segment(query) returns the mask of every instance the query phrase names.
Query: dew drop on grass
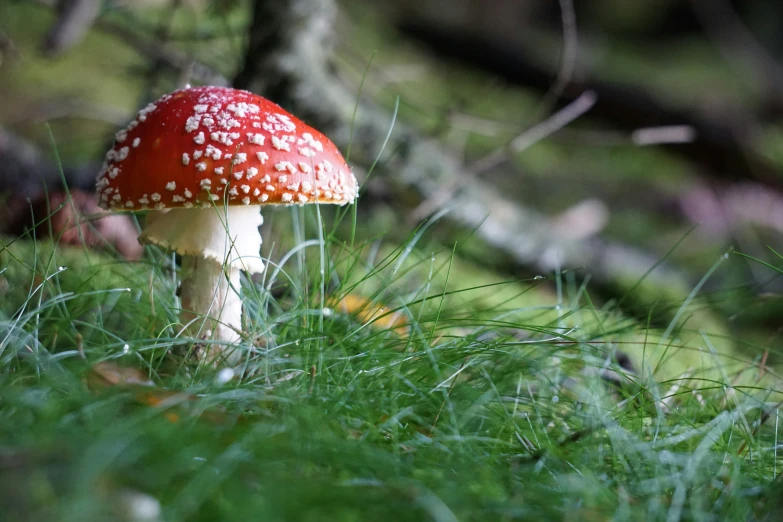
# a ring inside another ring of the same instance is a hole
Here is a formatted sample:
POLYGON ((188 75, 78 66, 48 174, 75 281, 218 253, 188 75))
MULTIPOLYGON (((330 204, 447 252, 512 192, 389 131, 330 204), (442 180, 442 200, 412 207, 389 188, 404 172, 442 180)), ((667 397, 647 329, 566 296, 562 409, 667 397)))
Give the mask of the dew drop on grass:
POLYGON ((559 402, 559 397, 556 395, 555 394, 552 398, 552 402, 556 404, 557 403, 559 402))
POLYGON ((130 350, 130 346, 126 343, 123 347, 123 354, 128 354, 130 350))
POLYGON ((537 275, 533 277, 533 280, 543 280, 544 278, 545 277, 541 275, 537 275))

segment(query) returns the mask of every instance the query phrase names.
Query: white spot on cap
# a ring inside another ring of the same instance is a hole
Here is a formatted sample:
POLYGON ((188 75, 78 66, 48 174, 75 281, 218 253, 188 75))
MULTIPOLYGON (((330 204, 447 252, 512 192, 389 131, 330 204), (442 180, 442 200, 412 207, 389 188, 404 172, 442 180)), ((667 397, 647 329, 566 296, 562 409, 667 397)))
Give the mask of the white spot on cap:
POLYGON ((290 147, 288 142, 283 139, 274 136, 271 137, 273 147, 278 150, 286 151, 290 151, 290 147))
POLYGON ((248 140, 251 144, 260 145, 264 145, 265 138, 262 134, 258 133, 247 133, 247 136, 248 140))
POLYGON ((247 196, 246 196, 241 199, 243 200, 241 200, 244 205, 249 205, 250 203, 250 198, 247 196))
POLYGON ((245 184, 244 184, 240 186, 241 190, 246 194, 249 193, 250 189, 250 186, 245 184))
POLYGON ((246 161, 247 155, 248 154, 240 152, 235 155, 235 156, 231 162, 235 165, 240 164, 246 161))
POLYGON ((306 143, 314 149, 319 152, 323 152, 323 147, 322 143, 314 138, 311 133, 306 132, 302 134, 302 139, 297 142, 301 144, 306 143))
POLYGON ((200 120, 200 116, 196 115, 197 116, 192 116, 187 119, 185 127, 185 132, 189 133, 199 128, 200 120))
POLYGON ((311 169, 310 165, 303 162, 299 162, 298 165, 300 170, 305 173, 309 173, 311 170, 311 169))
POLYGON ((292 194, 288 193, 283 193, 281 197, 282 201, 286 202, 290 202, 294 199, 293 198, 292 194))
POLYGON ((289 131, 287 132, 292 132, 296 130, 296 126, 295 125, 286 114, 278 113, 277 116, 282 123, 284 130, 289 131))
POLYGON ((165 185, 166 190, 173 191, 176 189, 176 183, 173 181, 169 182, 165 185))
POLYGON ((232 145, 234 143, 230 137, 229 133, 225 132, 217 131, 211 133, 210 136, 213 141, 216 141, 225 145, 228 146, 232 145))
POLYGON ((261 196, 257 198, 260 202, 264 202, 268 200, 269 196, 268 194, 264 193, 265 194, 261 194, 261 196))
POLYGON ((158 193, 153 193, 152 195, 151 193, 150 199, 155 202, 159 202, 161 199, 161 195, 158 193))
POLYGON ((172 198, 172 202, 177 203, 185 202, 187 200, 181 196, 177 195, 173 195, 172 198))
POLYGON ((256 114, 261 110, 258 106, 254 104, 249 104, 245 102, 239 102, 235 103, 231 103, 227 105, 226 110, 230 111, 237 117, 242 118, 246 117, 248 113, 252 114, 256 114))
POLYGON ((204 104, 199 104, 194 106, 194 111, 197 113, 203 113, 207 111, 208 109, 208 105, 204 104))
POLYGON ((127 139, 127 135, 128 131, 124 129, 119 131, 115 134, 115 139, 118 143, 122 143, 123 142, 127 139))
POLYGON ((154 103, 150 103, 144 108, 139 111, 138 116, 138 120, 142 122, 146 121, 147 117, 147 115, 154 111, 156 109, 156 105, 154 103))
POLYGON ((203 189, 207 189, 211 188, 211 180, 207 178, 200 180, 200 187, 203 189))
POLYGON ((207 157, 211 157, 216 161, 221 159, 222 155, 222 154, 221 150, 217 148, 210 144, 211 145, 208 145, 206 149, 206 153, 207 157))
POLYGON ((139 146, 140 142, 140 139, 141 138, 137 137, 133 140, 132 145, 133 148, 137 148, 139 146))
POLYGON ((198 135, 194 137, 194 142, 197 144, 201 145, 205 143, 205 137, 203 132, 199 132, 199 134, 198 135))
POLYGON ((269 158, 268 154, 264 152, 258 152, 256 153, 258 160, 262 163, 260 164, 265 164, 266 162, 269 158))
POLYGON ((257 188, 256 187, 253 191, 253 196, 259 196, 260 192, 261 191, 257 188))
POLYGON ((196 165, 197 170, 202 171, 202 172, 206 170, 207 166, 206 163, 202 162, 198 163, 196 165))
POLYGON ((192 192, 186 188, 184 191, 184 194, 186 198, 192 198, 192 192))
POLYGON ((247 179, 249 180, 256 176, 258 173, 258 169, 254 167, 249 167, 247 170, 247 179))
POLYGON ((193 153, 193 159, 200 159, 202 156, 204 151, 198 150, 193 153))
POLYGON ((304 203, 308 201, 308 197, 306 195, 302 194, 298 194, 297 197, 298 201, 302 203, 304 203))

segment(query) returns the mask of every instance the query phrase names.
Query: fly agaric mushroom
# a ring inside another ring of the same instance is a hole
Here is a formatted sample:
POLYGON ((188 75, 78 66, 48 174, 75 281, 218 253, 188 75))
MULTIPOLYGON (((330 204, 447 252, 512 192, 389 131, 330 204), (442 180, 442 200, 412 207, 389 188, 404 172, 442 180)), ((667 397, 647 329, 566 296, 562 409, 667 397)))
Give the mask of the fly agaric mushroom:
POLYGON ((101 207, 123 211, 150 210, 139 240, 175 251, 182 256, 181 320, 195 337, 211 331, 214 340, 230 343, 239 340, 241 329, 241 301, 238 294, 240 269, 256 274, 265 268, 260 256, 261 236, 258 228, 263 222, 259 206, 319 203, 346 205, 357 198, 357 182, 337 148, 329 139, 270 101, 249 92, 223 87, 198 87, 182 89, 166 95, 140 111, 136 119, 116 134, 116 140, 97 179, 97 193, 101 207))

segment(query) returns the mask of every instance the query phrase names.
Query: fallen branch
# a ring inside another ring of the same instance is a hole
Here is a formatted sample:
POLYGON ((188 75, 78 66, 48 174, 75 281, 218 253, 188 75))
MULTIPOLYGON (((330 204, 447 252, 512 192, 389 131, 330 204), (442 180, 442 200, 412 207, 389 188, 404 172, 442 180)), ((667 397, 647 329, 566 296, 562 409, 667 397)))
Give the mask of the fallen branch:
MULTIPOLYGON (((448 208, 443 218, 463 228, 474 229, 483 242, 532 271, 547 273, 557 267, 568 268, 585 267, 600 284, 622 288, 629 282, 641 278, 658 259, 648 254, 623 245, 598 239, 565 239, 548 217, 504 197, 485 182, 476 178, 436 141, 401 123, 396 123, 378 167, 378 176, 398 200, 414 206, 429 198, 435 198, 445 185, 456 187, 448 201, 441 201, 435 212, 448 208)), ((346 149, 351 142, 351 163, 365 168, 373 164, 379 148, 386 138, 391 121, 389 113, 370 102, 361 101, 356 117, 353 134, 351 123, 357 101, 356 94, 344 86, 330 73, 328 56, 331 19, 335 11, 333 2, 324 0, 257 0, 254 5, 253 34, 242 69, 235 79, 235 86, 267 95, 326 130, 332 139, 346 149)), ((663 264, 646 277, 652 288, 686 288, 686 277, 663 264)))
MULTIPOLYGON (((663 146, 698 165, 713 177, 728 181, 753 180, 783 190, 783 178, 776 167, 752 150, 750 144, 755 135, 756 125, 752 114, 736 115, 731 119, 724 113, 699 114, 694 111, 681 110, 665 106, 650 93, 636 87, 593 79, 580 78, 573 80, 563 91, 563 101, 571 101, 586 91, 595 91, 598 100, 591 112, 591 117, 603 119, 618 128, 631 132, 640 128, 676 125, 686 125, 691 135, 684 143, 663 146)), ((461 27, 452 27, 426 20, 403 20, 398 24, 403 33, 427 46, 443 58, 458 60, 468 66, 483 70, 511 84, 545 91, 550 88, 552 73, 544 66, 538 63, 519 42, 507 40, 500 36, 473 33, 461 27)))
MULTIPOLYGON (((98 14, 91 11, 97 3, 93 0, 62 0, 64 11, 50 31, 44 48, 53 54, 63 52, 73 43, 84 36, 89 29, 99 30, 121 40, 141 54, 175 71, 181 76, 186 73, 190 80, 200 84, 213 85, 228 85, 228 80, 219 72, 205 64, 198 62, 189 54, 163 42, 151 35, 140 35, 125 26, 107 19, 98 18, 98 14), (74 16, 68 16, 70 12, 74 16)), ((55 7, 51 0, 35 0, 39 5, 51 8, 55 7)))

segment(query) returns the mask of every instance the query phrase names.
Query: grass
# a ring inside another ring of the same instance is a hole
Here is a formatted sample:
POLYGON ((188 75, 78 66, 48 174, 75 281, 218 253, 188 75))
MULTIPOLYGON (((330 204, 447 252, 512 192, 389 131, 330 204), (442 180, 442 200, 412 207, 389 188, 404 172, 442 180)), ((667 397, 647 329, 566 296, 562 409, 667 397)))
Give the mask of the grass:
MULTIPOLYGON (((771 341, 738 339, 718 311, 746 315, 757 295, 745 285, 729 294, 710 285, 669 290, 636 319, 622 315, 614 305, 594 303, 588 283, 571 272, 521 281, 504 281, 460 257, 459 252, 484 251, 480 244, 439 246, 428 223, 398 243, 401 234, 354 244, 342 241, 358 231, 321 226, 321 214, 295 209, 266 233, 271 265, 262 278, 243 280, 246 338, 237 348, 244 358, 235 372, 210 367, 189 356, 200 341, 179 336, 176 291, 177 266, 171 256, 151 247, 139 264, 41 238, 0 238, 0 512, 2 521, 381 520, 779 520, 778 438, 781 379, 760 355, 771 341), (675 319, 662 326, 652 321, 663 308, 675 319), (618 363, 625 354, 633 361, 633 370, 618 363), (737 344, 754 359, 737 356, 737 344)), ((441 72, 423 77, 412 67, 408 79, 367 82, 367 89, 407 121, 426 129, 442 121, 441 108, 456 100, 467 114, 500 121, 499 134, 510 138, 539 102, 531 93, 489 85, 485 78, 449 66, 430 67, 441 72), (465 96, 476 91, 493 94, 467 104, 465 96)), ((539 179, 543 193, 558 193, 549 210, 570 204, 547 178, 575 163, 594 180, 608 176, 663 190, 690 172, 685 165, 659 152, 617 147, 597 151, 555 141, 538 144, 517 161, 531 171, 525 191, 539 179)), ((117 48, 108 36, 91 34, 74 57, 55 64, 32 58, 0 87, 10 92, 65 74, 76 90, 111 53, 114 71, 93 94, 99 102, 130 92, 121 108, 130 111, 143 89, 132 69, 141 65, 135 53, 117 48)), ((15 15, 12 36, 30 50, 39 41, 47 20, 28 15, 41 9, 21 5, 3 11, 15 15), (25 19, 35 20, 27 34, 21 30, 25 19)), ((732 262, 693 241, 698 270, 709 276, 732 262)), ((660 219, 613 231, 652 245, 660 219)), ((498 137, 473 134, 465 145, 468 157, 496 146, 498 137)), ((356 23, 359 49, 393 47, 374 43, 376 25, 356 23)), ((416 56, 411 48, 378 55, 383 71, 416 56)), ((355 61, 357 84, 367 75, 365 61, 343 45, 346 75, 355 61)), ((82 132, 74 133, 71 158, 92 157, 82 132)), ((175 25, 177 40, 190 39, 193 22, 186 13, 175 25)), ((677 226, 659 244, 664 253, 683 236, 677 226)), ((203 53, 216 59, 231 55, 232 41, 203 53)), ((187 47, 211 46, 196 39, 187 47)), ((766 267, 775 278, 778 263, 766 267)))
MULTIPOLYGON (((567 274, 548 280, 471 284, 467 270, 450 249, 434 250, 423 227, 400 247, 372 241, 352 249, 327 233, 322 284, 319 245, 279 252, 263 280, 244 280, 247 340, 237 347, 244 354, 242 370, 232 376, 186 357, 194 342, 177 336, 174 267, 171 258, 152 248, 143 262, 129 265, 110 256, 31 239, 5 240, 0 259, 3 294, 0 323, 0 500, 5 520, 436 520, 757 520, 773 516, 777 471, 779 381, 771 371, 759 382, 760 365, 717 355, 711 333, 689 332, 685 318, 663 333, 592 304, 587 290, 567 274), (668 377, 659 362, 697 352, 701 363, 668 377), (614 356, 618 349, 644 362, 631 372, 617 364, 614 356), (534 294, 542 284, 556 291, 534 294)), ((315 213, 294 210, 301 240, 318 231, 315 213)))

